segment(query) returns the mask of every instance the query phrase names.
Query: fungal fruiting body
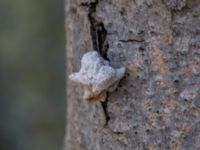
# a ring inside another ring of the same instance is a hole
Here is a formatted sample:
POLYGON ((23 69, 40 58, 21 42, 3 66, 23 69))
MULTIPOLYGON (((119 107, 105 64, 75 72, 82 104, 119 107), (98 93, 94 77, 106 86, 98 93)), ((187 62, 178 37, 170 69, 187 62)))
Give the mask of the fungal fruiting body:
POLYGON ((106 97, 106 92, 110 92, 116 89, 120 79, 124 76, 125 72, 125 68, 123 67, 115 69, 116 68, 111 67, 108 61, 104 60, 98 52, 94 51, 90 51, 83 55, 81 62, 81 68, 79 72, 73 73, 69 76, 69 79, 82 85, 83 85, 84 89, 84 99, 89 100, 97 100, 104 101, 106 97))

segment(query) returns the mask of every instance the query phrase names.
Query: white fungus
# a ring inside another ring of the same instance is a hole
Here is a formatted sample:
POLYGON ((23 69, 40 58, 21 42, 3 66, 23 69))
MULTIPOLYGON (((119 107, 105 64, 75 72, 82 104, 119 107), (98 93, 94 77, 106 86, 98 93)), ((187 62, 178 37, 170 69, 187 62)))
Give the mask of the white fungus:
POLYGON ((116 69, 110 66, 109 62, 103 59, 98 52, 94 51, 90 51, 83 55, 81 62, 81 67, 80 71, 76 73, 72 73, 69 77, 69 79, 82 85, 83 85, 84 89, 84 99, 89 100, 97 100, 104 101, 106 97, 106 92, 110 92, 115 90, 118 84, 120 79, 124 76, 125 72, 125 68, 124 67, 118 68, 116 69))

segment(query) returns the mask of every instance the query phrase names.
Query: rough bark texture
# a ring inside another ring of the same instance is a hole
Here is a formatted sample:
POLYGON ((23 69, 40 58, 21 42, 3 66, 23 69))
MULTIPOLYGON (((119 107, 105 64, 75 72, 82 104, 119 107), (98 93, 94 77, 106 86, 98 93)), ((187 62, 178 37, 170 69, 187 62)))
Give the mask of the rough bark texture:
POLYGON ((126 75, 120 83, 116 91, 109 93, 105 102, 85 102, 82 97, 83 91, 82 87, 73 83, 68 80, 67 87, 67 122, 65 144, 65 150, 155 150, 200 150, 200 0, 66 0, 66 21, 68 73, 76 71, 80 68, 80 60, 83 54, 90 50, 95 49, 101 53, 104 58, 109 60, 114 66, 123 65, 127 68, 126 75))

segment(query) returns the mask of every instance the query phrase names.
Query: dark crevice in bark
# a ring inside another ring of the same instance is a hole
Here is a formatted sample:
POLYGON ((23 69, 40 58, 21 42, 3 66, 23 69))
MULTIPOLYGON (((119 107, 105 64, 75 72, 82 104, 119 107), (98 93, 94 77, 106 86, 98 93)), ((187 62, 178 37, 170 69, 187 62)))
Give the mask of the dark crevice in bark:
POLYGON ((133 42, 144 42, 146 40, 142 39, 129 39, 125 40, 119 40, 119 41, 124 43, 133 42))
POLYGON ((90 28, 91 37, 93 45, 94 50, 98 51, 103 58, 107 60, 108 60, 107 53, 108 48, 109 46, 106 40, 107 34, 107 32, 104 26, 103 22, 98 21, 95 17, 96 9, 97 4, 98 6, 99 0, 94 1, 96 2, 86 3, 82 3, 81 6, 85 6, 88 7, 89 10, 88 17, 91 25, 90 28))
POLYGON ((113 134, 111 135, 119 136, 125 134, 123 132, 115 131, 114 131, 109 127, 108 126, 104 128, 108 131, 106 132, 113 134))
POLYGON ((103 110, 104 110, 105 118, 105 122, 104 127, 107 127, 108 125, 108 121, 109 123, 110 118, 107 107, 108 103, 108 100, 109 94, 107 91, 107 94, 106 98, 104 102, 101 102, 103 110))
POLYGON ((119 135, 123 134, 123 132, 114 132, 114 134, 119 135))
MULTIPOLYGON (((96 2, 86 3, 81 3, 80 6, 83 6, 88 8, 88 18, 90 22, 90 29, 91 37, 93 45, 94 50, 98 51, 103 58, 107 60, 109 60, 107 56, 107 52, 109 47, 107 40, 106 42, 107 32, 104 26, 103 22, 98 21, 95 17, 96 9, 97 4, 98 6, 99 0, 94 1, 96 2)), ((107 96, 105 101, 100 103, 102 104, 102 106, 105 116, 105 122, 104 127, 107 127, 108 123, 110 119, 107 108, 108 100, 109 93, 107 91, 107 96)))
POLYGON ((104 102, 101 102, 105 117, 105 122, 104 127, 107 131, 108 129, 108 132, 110 132, 115 135, 120 135, 124 133, 122 132, 117 131, 113 131, 113 129, 108 126, 108 125, 110 118, 108 111, 108 104, 109 92, 107 92, 107 96, 104 102))

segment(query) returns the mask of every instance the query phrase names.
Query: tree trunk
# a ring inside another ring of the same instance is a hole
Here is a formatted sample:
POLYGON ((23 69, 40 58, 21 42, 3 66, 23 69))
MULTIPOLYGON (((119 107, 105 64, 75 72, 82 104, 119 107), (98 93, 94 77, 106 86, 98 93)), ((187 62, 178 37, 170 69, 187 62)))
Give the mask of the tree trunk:
POLYGON ((66 23, 67 47, 67 72, 69 74, 80 69, 80 62, 81 58, 85 52, 93 50, 99 51, 104 58, 109 60, 116 67, 123 65, 126 69, 126 75, 120 82, 117 89, 113 92, 109 93, 105 102, 86 102, 83 98, 83 87, 68 80, 67 87, 67 119, 65 145, 65 150, 169 150, 200 150, 200 4, 199 0, 91 0, 66 0, 66 23))

